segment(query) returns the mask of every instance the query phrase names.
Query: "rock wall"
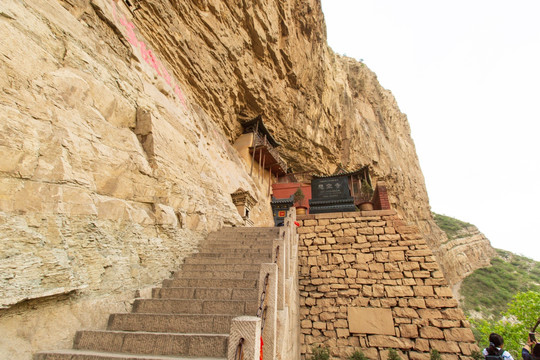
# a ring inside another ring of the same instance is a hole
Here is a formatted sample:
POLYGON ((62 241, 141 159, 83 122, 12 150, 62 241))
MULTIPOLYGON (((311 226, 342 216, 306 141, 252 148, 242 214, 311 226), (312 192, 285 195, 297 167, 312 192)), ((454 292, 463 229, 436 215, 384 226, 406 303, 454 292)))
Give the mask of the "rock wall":
POLYGON ((205 234, 218 228, 242 223, 230 196, 238 187, 249 191, 260 201, 251 211, 259 226, 272 224, 267 190, 249 177, 243 163, 220 129, 198 105, 187 101, 171 74, 168 81, 149 65, 149 55, 132 46, 126 28, 128 11, 113 2, 80 2, 67 10, 60 2, 38 1, 7 1, 0 4, 0 36, 4 39, 0 48, 1 85, 0 104, 0 287, 0 307, 4 308, 0 322, 0 358, 29 359, 32 352, 49 348, 63 348, 78 328, 101 328, 108 312, 113 312, 134 297, 135 290, 151 287, 170 275, 195 248, 205 234), (31 333, 17 330, 12 326, 22 321, 32 324, 48 335, 38 339, 31 333), (96 309, 95 316, 86 316, 87 309, 96 309), (43 299, 55 306, 42 306, 43 302, 31 299, 43 299), (60 325, 64 331, 55 331, 60 325))
MULTIPOLYGON (((281 152, 293 171, 315 170, 321 173, 331 174, 339 165, 351 171, 368 164, 374 179, 387 181, 392 207, 420 228, 445 271, 452 268, 455 261, 438 246, 445 241, 444 235, 434 222, 431 214, 427 192, 406 115, 401 112, 391 92, 381 87, 375 74, 364 65, 352 59, 335 54, 327 45, 324 19, 319 0, 297 1, 262 0, 252 4, 240 1, 206 0, 191 4, 168 3, 156 4, 139 3, 139 8, 134 13, 133 22, 156 53, 161 54, 186 90, 186 97, 197 103, 232 143, 241 132, 238 117, 249 118, 263 112, 269 129, 282 144, 281 152)), ((483 260, 473 256, 467 260, 474 267, 482 267, 483 260)), ((452 283, 459 277, 459 271, 448 275, 452 283)))
MULTIPOLYGON (((129 299, 135 290, 153 286, 171 273, 210 230, 242 223, 229 195, 239 188, 249 191, 258 201, 251 213, 257 226, 272 224, 267 185, 249 176, 249 168, 231 145, 242 131, 238 118, 249 118, 262 113, 272 134, 283 144, 282 153, 294 171, 313 170, 331 174, 340 164, 350 170, 369 164, 374 179, 386 180, 393 207, 421 228, 436 254, 442 237, 431 218, 427 194, 406 116, 400 112, 391 93, 380 86, 375 75, 365 65, 333 53, 327 46, 323 16, 319 0, 295 1, 262 0, 257 2, 208 0, 194 2, 97 0, 8 0, 0 3, 0 183, 0 308, 25 308, 25 319, 43 318, 36 309, 22 306, 34 298, 90 305, 106 294, 112 298, 111 310, 129 299)), ((0 341, 18 344, 16 352, 56 347, 63 341, 58 335, 36 345, 25 335, 9 329, 22 313, 8 309, 0 321, 0 332, 13 335, 0 341)), ((84 328, 99 327, 99 321, 85 317, 84 328)), ((80 324, 68 321, 63 326, 73 332, 80 324)), ((62 306, 50 306, 51 314, 60 314, 62 306)), ((45 331, 56 325, 39 323, 45 331)), ((438 256, 445 269, 447 257, 438 256)))
POLYGON ((445 359, 471 359, 472 351, 478 351, 473 334, 432 253, 416 227, 409 226, 392 210, 298 216, 299 234, 302 353, 305 359, 316 346, 327 346, 335 358, 344 359, 360 348, 369 359, 386 359, 389 347, 399 350, 401 359, 430 359, 430 350, 437 349, 445 359))
POLYGON ((490 266, 490 260, 496 255, 496 251, 491 245, 489 240, 479 230, 476 226, 470 226, 460 230, 457 235, 449 240, 445 233, 446 240, 443 240, 437 250, 440 254, 445 254, 446 261, 441 265, 446 278, 453 287, 454 297, 459 298, 459 287, 463 279, 479 268, 490 266), (475 259, 475 261, 470 260, 475 259))

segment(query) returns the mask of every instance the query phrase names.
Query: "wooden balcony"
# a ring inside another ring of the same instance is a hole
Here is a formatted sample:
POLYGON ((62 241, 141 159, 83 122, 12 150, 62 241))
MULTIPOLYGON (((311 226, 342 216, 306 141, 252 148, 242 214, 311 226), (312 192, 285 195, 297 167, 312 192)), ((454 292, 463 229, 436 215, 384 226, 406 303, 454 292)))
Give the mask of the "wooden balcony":
POLYGON ((265 137, 264 138, 257 134, 254 134, 254 138, 253 145, 249 149, 250 155, 266 170, 270 171, 277 176, 282 176, 286 174, 287 170, 287 166, 285 162, 280 158, 278 150, 274 147, 270 141, 265 137))

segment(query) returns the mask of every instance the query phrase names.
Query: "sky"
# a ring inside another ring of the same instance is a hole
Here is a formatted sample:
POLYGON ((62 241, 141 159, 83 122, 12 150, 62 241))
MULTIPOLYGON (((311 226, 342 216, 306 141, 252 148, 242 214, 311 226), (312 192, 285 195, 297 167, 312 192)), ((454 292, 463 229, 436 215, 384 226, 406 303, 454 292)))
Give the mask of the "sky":
POLYGON ((540 261, 540 1, 536 0, 468 0, 440 1, 428 0, 322 0, 329 46, 337 53, 361 60, 376 74, 382 86, 393 93, 402 112, 407 115, 426 184, 432 211, 474 224, 490 241, 493 247, 510 251, 540 261))

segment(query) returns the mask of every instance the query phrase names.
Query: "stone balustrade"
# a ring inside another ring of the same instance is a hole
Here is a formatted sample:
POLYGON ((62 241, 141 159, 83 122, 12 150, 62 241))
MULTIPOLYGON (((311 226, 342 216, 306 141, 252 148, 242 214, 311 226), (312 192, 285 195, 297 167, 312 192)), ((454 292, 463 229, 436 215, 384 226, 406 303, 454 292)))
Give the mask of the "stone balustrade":
POLYGON ((262 352, 265 359, 296 360, 300 359, 300 333, 298 271, 298 236, 296 228, 296 209, 291 207, 284 221, 284 225, 280 230, 279 237, 273 241, 272 263, 266 263, 261 265, 258 290, 260 305, 256 316, 245 316, 234 318, 231 326, 228 349, 228 360, 259 360, 262 352), (244 357, 239 357, 241 352, 244 357))

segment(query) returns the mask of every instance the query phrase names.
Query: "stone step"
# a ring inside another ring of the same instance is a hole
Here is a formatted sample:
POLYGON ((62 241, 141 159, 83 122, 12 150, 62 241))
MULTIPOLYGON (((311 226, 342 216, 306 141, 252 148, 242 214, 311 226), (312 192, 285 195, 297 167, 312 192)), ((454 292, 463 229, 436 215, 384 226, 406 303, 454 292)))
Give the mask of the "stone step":
POLYGON ((172 356, 156 356, 140 354, 131 354, 109 353, 95 351, 81 350, 58 350, 54 351, 42 352, 36 354, 32 360, 226 360, 226 357, 194 357, 172 356))
POLYGON ((223 233, 223 234, 220 233, 216 234, 211 234, 204 240, 207 241, 217 240, 230 241, 244 240, 248 239, 253 241, 254 239, 260 240, 275 239, 279 237, 279 233, 275 233, 259 234, 260 235, 254 234, 245 234, 223 233))
POLYGON ((187 356, 227 357, 228 334, 190 334, 146 332, 104 331, 78 331, 75 337, 74 348, 78 350, 88 350, 118 353, 187 356))
POLYGON ((279 227, 242 227, 244 228, 236 227, 224 227, 217 231, 210 234, 210 235, 215 234, 233 233, 236 234, 251 234, 253 233, 258 234, 279 233, 279 227))
POLYGON ((230 232, 238 234, 251 234, 249 233, 265 234, 275 232, 279 232, 279 227, 267 227, 256 226, 252 227, 226 227, 222 228, 217 231, 212 233, 213 234, 226 233, 230 232))
POLYGON ((163 287, 197 287, 220 288, 257 288, 258 280, 256 279, 217 279, 185 278, 175 278, 173 279, 168 279, 163 281, 163 287))
POLYGON ((200 271, 198 272, 207 271, 260 271, 260 264, 245 264, 241 263, 233 264, 219 264, 213 263, 215 264, 209 263, 211 264, 186 264, 182 265, 182 269, 174 274, 180 273, 186 271, 200 271))
POLYGON ((279 231, 273 232, 264 232, 252 233, 238 232, 236 233, 228 231, 230 232, 221 232, 213 233, 209 234, 205 240, 209 240, 222 239, 227 240, 248 239, 268 239, 275 238, 279 237, 279 231))
POLYGON ((271 251, 272 246, 273 242, 272 241, 261 243, 263 242, 224 242, 216 241, 214 242, 207 242, 201 243, 199 248, 200 250, 213 249, 227 250, 234 249, 238 249, 247 250, 251 249, 266 250, 271 251))
POLYGON ((195 315, 189 314, 155 314, 133 313, 120 313, 118 314, 113 314, 109 317, 108 330, 127 331, 158 332, 180 333, 223 334, 229 333, 231 321, 236 315, 213 315, 199 314, 195 315))
POLYGON ((165 287, 163 288, 156 288, 152 289, 152 297, 157 298, 193 299, 203 299, 226 300, 252 300, 257 298, 258 294, 258 290, 255 288, 207 288, 185 287, 165 287))
POLYGON ((245 245, 258 244, 267 246, 273 243, 275 239, 279 239, 279 236, 252 237, 250 236, 244 237, 246 236, 230 237, 225 236, 221 237, 208 238, 200 242, 201 245, 211 244, 216 245, 234 245, 232 244, 245 245))
POLYGON ((258 307, 257 291, 260 263, 273 262, 271 257, 273 240, 278 238, 280 228, 226 228, 211 234, 200 244, 199 252, 187 259, 179 272, 175 273, 174 278, 163 281, 163 287, 152 289, 152 299, 136 299, 131 313, 113 314, 109 317, 108 331, 79 331, 75 338, 74 349, 40 353, 35 355, 35 360, 208 360, 225 360, 226 356, 229 330, 232 319, 239 315, 255 315, 258 307))
POLYGON ((239 239, 256 239, 275 238, 279 236, 279 229, 278 231, 264 232, 241 232, 221 231, 209 234, 205 240, 224 239, 232 239, 230 240, 239 239))
POLYGON ((270 239, 279 237, 279 232, 265 233, 238 233, 226 232, 224 233, 214 233, 209 235, 205 240, 213 240, 217 239, 224 240, 231 240, 231 241, 247 239, 270 239))
POLYGON ((267 249, 242 249, 230 248, 226 249, 214 247, 214 248, 199 249, 201 250, 193 256, 200 256, 204 254, 214 254, 232 256, 230 255, 235 255, 235 257, 250 257, 256 255, 268 255, 272 253, 271 248, 267 249))
POLYGON ((195 259, 212 259, 218 262, 224 261, 228 261, 233 258, 235 259, 242 258, 247 260, 251 260, 255 261, 260 260, 261 263, 267 261, 271 259, 271 252, 265 253, 256 253, 252 254, 248 253, 241 254, 229 252, 223 253, 213 252, 202 252, 194 254, 193 257, 195 259))
POLYGON ((217 279, 215 280, 223 279, 258 279, 259 275, 259 271, 180 271, 174 275, 174 279, 190 278, 194 279, 198 278, 203 279, 217 279))
POLYGON ((228 253, 236 251, 236 252, 253 253, 272 253, 272 246, 263 246, 235 245, 227 246, 216 244, 215 245, 211 245, 199 247, 199 253, 204 252, 213 252, 218 253, 223 252, 228 253))
POLYGON ((256 296, 249 301, 243 300, 216 300, 210 299, 206 300, 188 299, 138 299, 134 301, 132 312, 136 313, 175 314, 212 314, 243 315, 255 315, 258 307, 256 296))
POLYGON ((258 256, 256 258, 236 257, 221 257, 217 258, 211 257, 190 257, 184 260, 184 265, 189 264, 213 264, 217 265, 236 264, 253 264, 260 265, 261 263, 270 262, 271 258, 270 254, 266 255, 258 256))

